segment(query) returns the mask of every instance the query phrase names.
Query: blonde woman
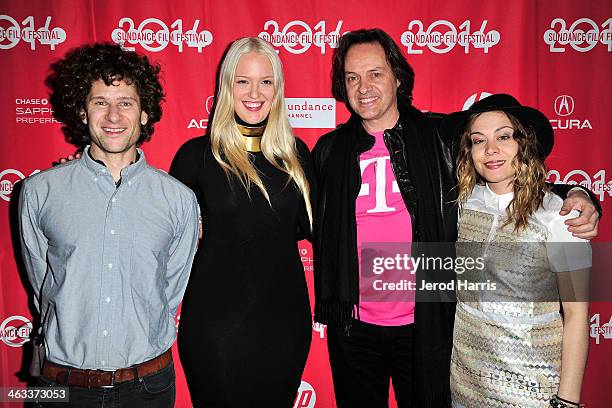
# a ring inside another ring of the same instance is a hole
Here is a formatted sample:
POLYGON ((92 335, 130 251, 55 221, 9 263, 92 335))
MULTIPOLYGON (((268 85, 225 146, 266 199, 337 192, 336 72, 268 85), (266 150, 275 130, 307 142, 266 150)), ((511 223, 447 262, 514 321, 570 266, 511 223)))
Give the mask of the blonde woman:
POLYGON ((312 221, 309 153, 305 144, 293 136, 284 106, 284 82, 281 63, 273 47, 259 38, 242 38, 231 44, 222 62, 210 135, 189 140, 180 148, 173 161, 170 173, 192 189, 198 198, 203 220, 203 233, 182 307, 178 345, 194 407, 289 407, 293 405, 311 342, 311 316, 307 288, 297 245, 298 240, 310 235, 312 221))
POLYGON ((569 216, 558 215, 563 200, 547 190, 544 160, 553 148, 553 130, 547 118, 539 111, 522 105, 510 95, 496 94, 477 102, 467 111, 450 115, 446 124, 459 138, 457 169, 460 210, 457 256, 483 257, 486 266, 458 278, 464 280, 494 282, 496 287, 488 286, 480 291, 458 290, 451 369, 451 388, 454 407, 578 407, 581 387, 588 349, 588 275, 591 264, 589 243, 572 236, 564 223, 569 216), (570 285, 574 294, 568 295, 570 285))

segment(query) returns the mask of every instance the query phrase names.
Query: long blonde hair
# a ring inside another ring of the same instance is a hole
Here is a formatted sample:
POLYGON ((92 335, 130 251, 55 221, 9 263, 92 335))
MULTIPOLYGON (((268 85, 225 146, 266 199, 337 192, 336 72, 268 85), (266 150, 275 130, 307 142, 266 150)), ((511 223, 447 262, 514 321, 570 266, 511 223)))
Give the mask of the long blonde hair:
MULTIPOLYGON (((546 168, 542 159, 538 157, 536 148, 537 144, 535 133, 532 128, 527 128, 513 115, 504 111, 500 111, 506 114, 514 129, 513 137, 519 145, 518 151, 511 164, 516 173, 513 182, 514 195, 506 210, 507 218, 501 227, 514 224, 514 231, 519 231, 527 226, 529 217, 542 205, 545 192, 549 189, 546 184, 546 168)), ((472 124, 481 113, 471 115, 466 127, 460 137, 457 161, 458 197, 457 201, 462 205, 469 199, 475 184, 484 184, 485 180, 477 173, 471 155, 472 142, 470 136, 472 124)))
POLYGON ((228 50, 220 68, 219 83, 216 98, 216 105, 210 133, 212 153, 229 178, 233 175, 239 180, 248 193, 252 184, 256 185, 271 206, 269 195, 256 169, 251 163, 235 118, 233 91, 236 68, 239 60, 243 55, 253 52, 267 57, 272 64, 273 74, 274 95, 266 127, 261 139, 261 150, 266 159, 274 166, 288 175, 287 184, 294 181, 303 197, 311 226, 312 226, 312 210, 309 197, 310 187, 298 158, 296 150, 296 142, 289 123, 284 102, 284 81, 281 62, 274 48, 268 43, 258 37, 246 37, 235 41, 228 50))

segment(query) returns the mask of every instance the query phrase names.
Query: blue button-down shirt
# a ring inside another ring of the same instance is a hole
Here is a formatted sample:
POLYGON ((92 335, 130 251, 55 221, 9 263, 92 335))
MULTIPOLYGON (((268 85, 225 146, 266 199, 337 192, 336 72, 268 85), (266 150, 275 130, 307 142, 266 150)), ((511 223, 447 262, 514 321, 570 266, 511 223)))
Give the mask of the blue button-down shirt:
POLYGON ((46 343, 47 358, 53 362, 78 368, 111 370, 130 366, 158 356, 170 348, 176 336, 174 317, 186 286, 196 247, 198 208, 193 192, 169 175, 148 165, 141 150, 137 161, 121 171, 121 183, 117 188, 109 170, 101 164, 94 161, 86 150, 81 158, 32 176, 25 180, 20 199, 20 220, 23 255, 27 271, 35 293, 35 302, 40 311, 46 343))

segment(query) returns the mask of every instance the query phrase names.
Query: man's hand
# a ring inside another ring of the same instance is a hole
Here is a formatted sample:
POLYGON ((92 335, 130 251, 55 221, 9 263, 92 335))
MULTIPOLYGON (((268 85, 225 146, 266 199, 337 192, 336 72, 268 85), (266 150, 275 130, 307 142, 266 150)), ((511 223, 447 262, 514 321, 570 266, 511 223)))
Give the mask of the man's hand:
POLYGON ((565 215, 569 214, 571 210, 576 210, 581 213, 579 217, 566 220, 565 224, 569 226, 568 231, 572 232, 572 235, 583 239, 592 239, 598 235, 598 231, 599 215, 595 207, 587 194, 579 190, 574 190, 569 192, 567 198, 564 200, 563 205, 559 213, 561 215, 565 215))
POLYGON ((60 158, 59 161, 61 163, 65 163, 72 160, 77 159, 81 157, 81 152, 78 152, 73 155, 71 154, 66 158, 60 158))
POLYGON ((52 163, 53 167, 54 166, 61 164, 80 158, 82 154, 83 153, 79 151, 74 154, 75 155, 71 154, 66 157, 62 157, 58 159, 58 161, 52 163))

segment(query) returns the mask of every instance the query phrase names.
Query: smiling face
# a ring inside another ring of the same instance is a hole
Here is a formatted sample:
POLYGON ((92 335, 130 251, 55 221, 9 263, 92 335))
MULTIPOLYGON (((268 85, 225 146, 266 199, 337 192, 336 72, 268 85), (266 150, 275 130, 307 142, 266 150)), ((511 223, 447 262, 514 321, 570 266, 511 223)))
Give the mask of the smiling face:
POLYGON ((376 43, 364 43, 353 45, 348 51, 344 60, 345 82, 348 100, 353 110, 362 118, 364 127, 369 131, 378 131, 392 128, 396 123, 399 117, 397 101, 397 90, 400 83, 395 77, 381 45, 376 43))
POLYGON ((274 74, 272 65, 269 59, 264 55, 253 52, 250 52, 241 56, 236 67, 233 88, 234 109, 239 118, 250 124, 256 124, 266 119, 270 111, 275 93, 274 74))
POLYGON ((113 82, 110 86, 106 85, 102 79, 93 82, 87 100, 86 110, 81 113, 83 122, 88 126, 91 142, 91 153, 95 158, 100 159, 114 155, 135 154, 136 148, 141 132, 141 125, 147 124, 147 114, 141 109, 139 96, 133 84, 128 85, 125 81, 113 82))
POLYGON ((498 194, 503 194, 513 191, 513 183, 516 173, 512 163, 518 152, 519 145, 513 136, 515 130, 509 118, 504 112, 498 111, 484 112, 474 119, 470 128, 469 136, 472 144, 470 152, 473 164, 477 173, 486 180, 487 184, 491 190, 498 194))

